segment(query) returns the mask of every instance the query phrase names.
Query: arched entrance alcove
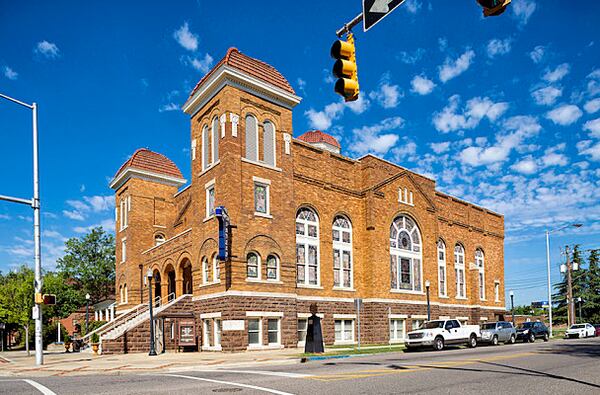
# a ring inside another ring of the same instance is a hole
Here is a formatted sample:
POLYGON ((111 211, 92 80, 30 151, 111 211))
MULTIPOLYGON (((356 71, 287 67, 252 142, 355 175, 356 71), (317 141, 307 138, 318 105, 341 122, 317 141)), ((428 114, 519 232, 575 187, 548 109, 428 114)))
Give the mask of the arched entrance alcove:
POLYGON ((193 292, 192 266, 190 259, 185 258, 180 264, 181 275, 182 281, 182 294, 192 294, 193 292))
POLYGON ((160 273, 158 269, 154 269, 153 275, 154 287, 154 300, 155 304, 160 304, 163 302, 162 299, 161 278, 161 277, 160 273))
MULTIPOLYGON (((167 295, 164 297, 168 297, 171 301, 172 298, 177 297, 176 292, 176 275, 174 267, 170 264, 165 268, 164 276, 165 275, 167 283, 167 295)), ((165 300, 162 302, 166 303, 169 301, 165 300)))

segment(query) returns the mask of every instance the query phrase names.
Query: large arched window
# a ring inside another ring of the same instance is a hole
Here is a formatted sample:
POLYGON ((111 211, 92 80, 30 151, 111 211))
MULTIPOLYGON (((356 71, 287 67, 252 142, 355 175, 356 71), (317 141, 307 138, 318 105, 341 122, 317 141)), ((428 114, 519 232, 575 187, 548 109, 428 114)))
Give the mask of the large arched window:
POLYGON ((217 253, 216 255, 215 253, 213 256, 213 282, 220 282, 220 264, 217 253))
POLYGON ((260 279, 260 259, 259 255, 253 252, 252 252, 247 255, 247 278, 252 279, 260 279))
POLYGON ((350 221, 345 216, 337 216, 334 220, 332 231, 333 246, 334 274, 334 287, 345 288, 352 288, 353 284, 353 272, 352 249, 352 229, 350 221))
POLYGON ((318 286, 320 282, 319 247, 319 226, 317 214, 312 210, 307 208, 303 208, 298 211, 296 219, 296 253, 297 275, 297 285, 313 285, 318 286))
POLYGON ((160 233, 157 233, 154 238, 156 247, 157 246, 163 244, 165 241, 166 240, 164 234, 160 233))
POLYGON ((456 298, 466 298, 465 281, 465 255, 463 246, 459 244, 455 244, 454 255, 455 274, 456 288, 456 298))
POLYGON ((212 154, 212 163, 216 163, 219 159, 219 121, 217 116, 216 115, 213 119, 212 124, 211 138, 212 154))
POLYGON ((482 250, 478 248, 475 252, 475 263, 478 270, 479 290, 479 294, 480 300, 485 300, 485 271, 484 258, 484 254, 482 250))
POLYGON ((258 157, 258 126, 257 119, 251 115, 247 115, 245 119, 245 145, 246 151, 245 155, 246 159, 253 161, 257 161, 258 157))
POLYGON ((444 242, 440 239, 437 244, 438 262, 438 279, 439 295, 443 297, 447 296, 447 290, 446 257, 446 247, 444 242))
POLYGON ((209 282, 209 264, 208 259, 207 257, 203 257, 201 263, 202 261, 202 276, 203 284, 208 284, 209 282))
POLYGON ((416 224, 411 218, 404 216, 399 216, 393 222, 390 228, 391 279, 391 288, 400 290, 421 292, 422 288, 422 261, 421 238, 419 230, 416 224))
POLYGON ((207 169, 210 165, 211 161, 211 157, 209 145, 209 140, 210 136, 209 135, 208 126, 206 125, 205 124, 202 130, 202 168, 203 170, 207 169))
POLYGON ((265 121, 263 125, 264 132, 263 137, 264 143, 263 141, 264 162, 271 166, 275 166, 275 128, 273 123, 269 121, 265 121))
POLYGON ((268 280, 276 281, 279 280, 279 261, 278 257, 272 254, 267 257, 266 266, 267 281, 268 280))

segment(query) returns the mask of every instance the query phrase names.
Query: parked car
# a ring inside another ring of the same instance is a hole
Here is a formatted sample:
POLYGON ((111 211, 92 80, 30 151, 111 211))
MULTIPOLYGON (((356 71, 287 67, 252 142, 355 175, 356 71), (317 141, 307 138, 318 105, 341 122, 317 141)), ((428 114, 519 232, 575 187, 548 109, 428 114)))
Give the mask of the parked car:
POLYGON ((432 320, 424 323, 419 329, 408 333, 405 345, 410 349, 429 346, 438 351, 442 350, 446 345, 453 344, 465 344, 472 348, 476 347, 481 335, 479 326, 475 325, 463 325, 457 320, 432 320))
POLYGON ((517 333, 516 335, 516 330, 510 322, 501 321, 499 322, 486 323, 481 326, 481 342, 489 344, 496 345, 500 342, 511 344, 515 344, 517 333))
POLYGON ((600 324, 596 324, 595 326, 594 324, 595 330, 595 335, 596 337, 600 336, 600 324))
POLYGON ((566 331, 565 336, 567 338, 577 338, 592 337, 596 336, 596 328, 587 322, 583 324, 574 324, 566 331))
POLYGON ((541 322, 524 322, 517 330, 517 340, 521 340, 524 342, 534 342, 537 338, 541 338, 545 341, 549 341, 549 331, 547 327, 541 322))

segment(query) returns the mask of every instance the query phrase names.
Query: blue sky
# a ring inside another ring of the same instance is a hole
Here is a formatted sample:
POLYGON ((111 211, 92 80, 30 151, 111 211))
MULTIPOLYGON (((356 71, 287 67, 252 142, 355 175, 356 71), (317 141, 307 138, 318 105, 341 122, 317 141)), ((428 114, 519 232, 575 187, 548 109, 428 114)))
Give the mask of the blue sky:
MULTIPOLYGON (((177 2, 177 7, 163 2, 106 2, 94 4, 75 2, 5 2, 0 9, 0 92, 40 105, 43 260, 45 267, 52 268, 66 238, 81 235, 94 224, 113 229, 113 201, 107 181, 137 147, 148 147, 169 156, 189 175, 189 120, 179 109, 198 79, 233 46, 273 65, 287 77, 303 100, 294 111, 294 136, 317 127, 340 138, 344 154, 354 157, 370 152, 437 179, 438 189, 506 214, 506 289, 515 289, 517 304, 546 299, 544 230, 577 220, 585 226, 551 236, 553 280, 559 280, 560 245, 580 243, 586 248, 600 247, 600 84, 598 2, 587 2, 584 8, 560 0, 516 0, 502 17, 484 19, 476 1, 452 2, 409 0, 366 34, 355 28, 361 99, 347 106, 332 91, 330 44, 336 39, 334 32, 361 10, 359 0, 319 2, 231 1, 226 8, 204 1, 177 2)), ((5 101, 0 103, 0 165, 3 173, 0 194, 31 197, 30 112, 5 101)), ((5 271, 21 263, 31 264, 31 209, 0 201, 0 270, 5 271)))

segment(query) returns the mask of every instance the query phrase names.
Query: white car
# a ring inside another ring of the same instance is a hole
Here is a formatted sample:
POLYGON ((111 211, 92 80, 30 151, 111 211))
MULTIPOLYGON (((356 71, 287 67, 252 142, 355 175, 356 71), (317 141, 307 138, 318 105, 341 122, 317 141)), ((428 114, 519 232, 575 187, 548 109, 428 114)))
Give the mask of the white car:
POLYGON ((594 326, 588 323, 578 324, 573 325, 566 331, 565 336, 568 338, 574 338, 595 337, 595 330, 594 326))
POLYGON ((443 349, 445 345, 454 344, 465 344, 472 348, 476 347, 478 342, 481 338, 480 329, 478 325, 461 325, 458 320, 432 320, 424 323, 422 327, 418 330, 412 331, 407 334, 407 338, 405 344, 407 348, 430 347, 438 351, 443 349))

